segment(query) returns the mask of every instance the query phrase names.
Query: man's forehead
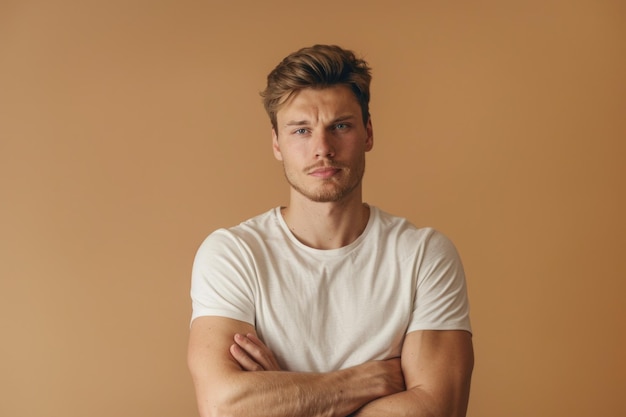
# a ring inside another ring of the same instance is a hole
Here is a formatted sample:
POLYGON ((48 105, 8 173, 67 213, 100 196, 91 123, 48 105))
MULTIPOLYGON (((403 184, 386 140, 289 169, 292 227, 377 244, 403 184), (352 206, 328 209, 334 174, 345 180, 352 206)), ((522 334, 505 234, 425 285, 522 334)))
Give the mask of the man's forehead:
POLYGON ((281 106, 277 112, 277 117, 282 123, 305 120, 309 117, 321 115, 327 117, 331 117, 335 118, 340 117, 344 119, 354 117, 360 113, 360 105, 354 94, 348 86, 340 85, 322 88, 307 88, 296 92, 289 97, 281 106))

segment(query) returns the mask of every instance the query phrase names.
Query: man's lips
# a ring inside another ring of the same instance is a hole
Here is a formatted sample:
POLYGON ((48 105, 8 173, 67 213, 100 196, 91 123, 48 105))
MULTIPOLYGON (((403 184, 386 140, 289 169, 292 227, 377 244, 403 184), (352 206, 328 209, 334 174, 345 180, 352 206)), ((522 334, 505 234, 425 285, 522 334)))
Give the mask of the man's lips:
POLYGON ((329 178, 333 176, 339 172, 341 168, 333 167, 318 167, 320 168, 316 168, 309 171, 309 175, 318 178, 329 178))

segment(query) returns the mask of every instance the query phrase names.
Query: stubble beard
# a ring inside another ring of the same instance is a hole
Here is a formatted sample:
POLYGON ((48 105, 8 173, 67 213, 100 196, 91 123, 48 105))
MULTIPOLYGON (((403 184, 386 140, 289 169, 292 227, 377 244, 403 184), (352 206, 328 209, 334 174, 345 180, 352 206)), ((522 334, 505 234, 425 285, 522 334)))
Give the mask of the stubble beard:
POLYGON ((335 202, 339 202, 354 191, 362 182, 365 170, 365 161, 364 159, 355 172, 350 167, 341 166, 343 175, 338 179, 334 177, 325 180, 314 190, 308 189, 304 186, 298 183, 291 175, 283 163, 283 171, 286 179, 290 186, 300 194, 312 201, 320 203, 335 202))

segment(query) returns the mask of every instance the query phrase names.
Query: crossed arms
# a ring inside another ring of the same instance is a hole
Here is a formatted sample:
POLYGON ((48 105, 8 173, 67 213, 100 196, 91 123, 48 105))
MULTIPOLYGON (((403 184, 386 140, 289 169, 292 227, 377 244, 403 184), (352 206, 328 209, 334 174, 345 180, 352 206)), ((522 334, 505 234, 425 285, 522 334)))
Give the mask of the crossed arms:
POLYGON ((465 417, 473 363, 472 335, 464 331, 417 331, 407 334, 402 349, 401 357, 384 361, 372 361, 350 368, 324 373, 287 372, 280 369, 272 353, 255 335, 255 329, 250 324, 222 317, 209 316, 196 318, 192 323, 189 344, 188 361, 195 387, 201 417, 293 417, 329 417, 366 416, 465 417))

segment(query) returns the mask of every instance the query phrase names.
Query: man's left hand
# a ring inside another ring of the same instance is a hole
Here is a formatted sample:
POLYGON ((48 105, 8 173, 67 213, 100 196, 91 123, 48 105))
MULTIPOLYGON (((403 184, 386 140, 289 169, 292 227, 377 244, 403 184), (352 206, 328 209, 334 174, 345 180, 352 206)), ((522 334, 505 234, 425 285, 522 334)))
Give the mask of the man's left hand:
POLYGON ((230 348, 230 352, 233 357, 239 364, 243 370, 250 371, 282 371, 272 351, 254 334, 249 333, 245 335, 239 334, 235 334, 233 343, 230 348))

